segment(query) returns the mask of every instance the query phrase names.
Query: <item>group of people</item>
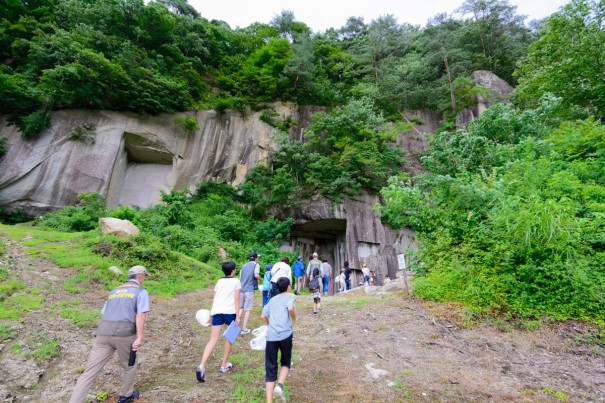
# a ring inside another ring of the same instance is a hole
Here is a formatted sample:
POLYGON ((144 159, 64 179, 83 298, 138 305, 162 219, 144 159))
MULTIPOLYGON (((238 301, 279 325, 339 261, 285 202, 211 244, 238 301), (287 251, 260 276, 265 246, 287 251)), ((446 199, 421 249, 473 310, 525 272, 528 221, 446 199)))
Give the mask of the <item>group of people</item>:
MULTIPOLYGON (((294 292, 291 285, 292 271, 288 257, 284 257, 277 263, 267 266, 264 278, 260 276, 259 254, 252 252, 249 256, 249 261, 242 266, 239 279, 236 275, 236 265, 234 261, 223 262, 222 267, 223 277, 216 282, 208 325, 212 326, 210 337, 204 349, 200 364, 196 369, 196 380, 205 383, 206 365, 219 339, 221 330, 233 322, 239 326, 242 317, 241 334, 249 334, 248 322, 252 310, 255 291, 262 280, 263 304, 261 319, 267 325, 265 359, 266 402, 272 402, 274 394, 285 401, 283 385, 287 377, 291 363, 293 336, 292 328, 296 321, 295 299, 293 293, 299 295, 307 280, 313 303, 313 314, 317 315, 321 310, 321 295, 328 295, 332 269, 326 260, 321 261, 315 252, 305 271, 301 255, 293 265, 295 282, 294 292), (278 352, 282 352, 279 364, 281 368, 278 373, 278 352)), ((117 403, 131 403, 141 395, 134 388, 134 374, 136 354, 142 344, 145 315, 150 310, 149 295, 142 285, 148 274, 144 266, 133 266, 128 272, 128 281, 109 292, 102 312, 102 319, 95 334, 96 338, 86 367, 76 384, 69 403, 82 403, 90 390, 95 379, 116 350, 123 370, 123 386, 117 403)), ((335 281, 340 284, 339 291, 351 288, 351 269, 347 261, 335 281)), ((234 367, 228 360, 231 350, 231 344, 226 338, 219 372, 225 374, 234 367)), ((371 284, 370 273, 365 263, 362 268, 365 283, 371 284)))

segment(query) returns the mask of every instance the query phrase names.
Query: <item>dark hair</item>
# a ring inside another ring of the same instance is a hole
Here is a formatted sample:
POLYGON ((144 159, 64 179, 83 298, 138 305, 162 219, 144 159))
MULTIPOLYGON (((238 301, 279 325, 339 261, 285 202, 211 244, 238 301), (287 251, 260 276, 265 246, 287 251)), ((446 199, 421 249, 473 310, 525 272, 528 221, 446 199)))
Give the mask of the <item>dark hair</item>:
POLYGON ((282 277, 278 279, 276 283, 279 291, 281 293, 286 292, 290 284, 290 280, 286 277, 282 277))
POLYGON ((344 267, 347 268, 349 267, 349 262, 347 261, 344 262, 344 267))
POLYGON ((289 258, 287 257, 283 257, 281 260, 281 262, 283 262, 289 265, 290 263, 289 258))
POLYGON ((226 276, 232 275, 231 274, 236 267, 236 266, 235 262, 231 261, 227 261, 222 264, 222 270, 225 275, 226 276))
POLYGON ((317 268, 315 268, 313 272, 313 276, 318 276, 319 274, 319 269, 317 268))

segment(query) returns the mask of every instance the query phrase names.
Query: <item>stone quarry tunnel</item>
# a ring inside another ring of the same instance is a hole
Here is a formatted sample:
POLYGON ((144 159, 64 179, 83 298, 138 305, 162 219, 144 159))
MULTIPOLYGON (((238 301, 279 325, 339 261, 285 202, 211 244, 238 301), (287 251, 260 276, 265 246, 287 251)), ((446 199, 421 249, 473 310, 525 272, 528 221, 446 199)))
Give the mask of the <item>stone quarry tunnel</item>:
POLYGON ((339 273, 346 258, 346 237, 347 221, 344 219, 323 219, 295 224, 291 227, 291 232, 292 246, 294 250, 300 248, 305 264, 305 269, 307 263, 312 257, 313 252, 317 252, 321 259, 325 258, 332 267, 331 277, 333 281, 335 274, 339 273))
POLYGON ((118 205, 135 205, 141 207, 147 207, 160 201, 160 191, 167 191, 171 190, 170 175, 173 169, 173 154, 162 140, 154 134, 148 133, 133 133, 125 132, 122 141, 122 149, 116 160, 111 178, 107 200, 108 207, 114 207, 118 205))

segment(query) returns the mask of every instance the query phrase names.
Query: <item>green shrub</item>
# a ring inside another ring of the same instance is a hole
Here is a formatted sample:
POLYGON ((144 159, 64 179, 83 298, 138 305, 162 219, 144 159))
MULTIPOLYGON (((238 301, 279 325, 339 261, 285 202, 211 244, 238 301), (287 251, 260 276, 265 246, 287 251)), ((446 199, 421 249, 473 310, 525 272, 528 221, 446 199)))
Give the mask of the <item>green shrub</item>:
POLYGON ((26 222, 31 219, 27 215, 23 209, 18 209, 14 211, 7 212, 0 207, 0 222, 6 224, 14 224, 26 222))
POLYGON ((22 136, 26 139, 31 139, 36 137, 45 130, 51 127, 51 120, 50 113, 45 110, 38 110, 40 111, 33 112, 19 119, 18 125, 22 133, 22 136))
POLYGON ((199 129, 199 125, 196 119, 197 118, 191 117, 190 118, 177 117, 174 121, 176 125, 177 125, 183 129, 190 132, 193 132, 199 129))
POLYGON ((7 150, 5 145, 7 141, 8 140, 4 137, 0 137, 0 159, 6 154, 7 150))
POLYGON ((483 116, 470 126, 468 131, 453 135, 447 149, 445 136, 436 140, 444 143, 430 150, 427 156, 433 173, 414 178, 414 182, 392 178, 382 193, 386 205, 379 207, 383 220, 396 228, 408 226, 415 230, 422 246, 418 254, 419 261, 414 268, 418 274, 413 290, 418 296, 434 300, 459 302, 478 312, 501 312, 526 318, 539 318, 545 315, 557 319, 597 320, 605 315, 605 217, 605 180, 605 143, 601 140, 605 126, 592 120, 563 123, 558 130, 530 117, 539 115, 539 111, 516 111, 510 107, 500 107, 483 116), (483 147, 471 147, 469 139, 490 139, 481 143, 483 147), (497 159, 485 157, 499 155, 497 159))
POLYGON ((70 131, 68 138, 69 140, 74 141, 88 142, 95 143, 96 129, 96 125, 91 123, 84 123, 84 124, 76 126, 70 131))
POLYGON ((88 194, 82 194, 78 195, 80 202, 78 206, 70 206, 55 212, 49 213, 37 219, 36 224, 46 228, 67 232, 74 232, 89 231, 98 227, 98 219, 106 215, 105 202, 104 197, 96 193, 90 193, 88 194))

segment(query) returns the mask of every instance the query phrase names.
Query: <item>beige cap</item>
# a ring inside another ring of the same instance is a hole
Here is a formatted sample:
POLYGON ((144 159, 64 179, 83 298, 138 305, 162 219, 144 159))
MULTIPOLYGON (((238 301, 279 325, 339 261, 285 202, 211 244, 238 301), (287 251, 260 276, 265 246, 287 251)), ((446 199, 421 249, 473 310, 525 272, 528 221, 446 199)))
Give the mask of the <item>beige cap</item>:
POLYGON ((128 272, 128 276, 135 275, 143 275, 148 276, 148 274, 145 267, 143 266, 138 265, 131 268, 130 268, 128 272))

